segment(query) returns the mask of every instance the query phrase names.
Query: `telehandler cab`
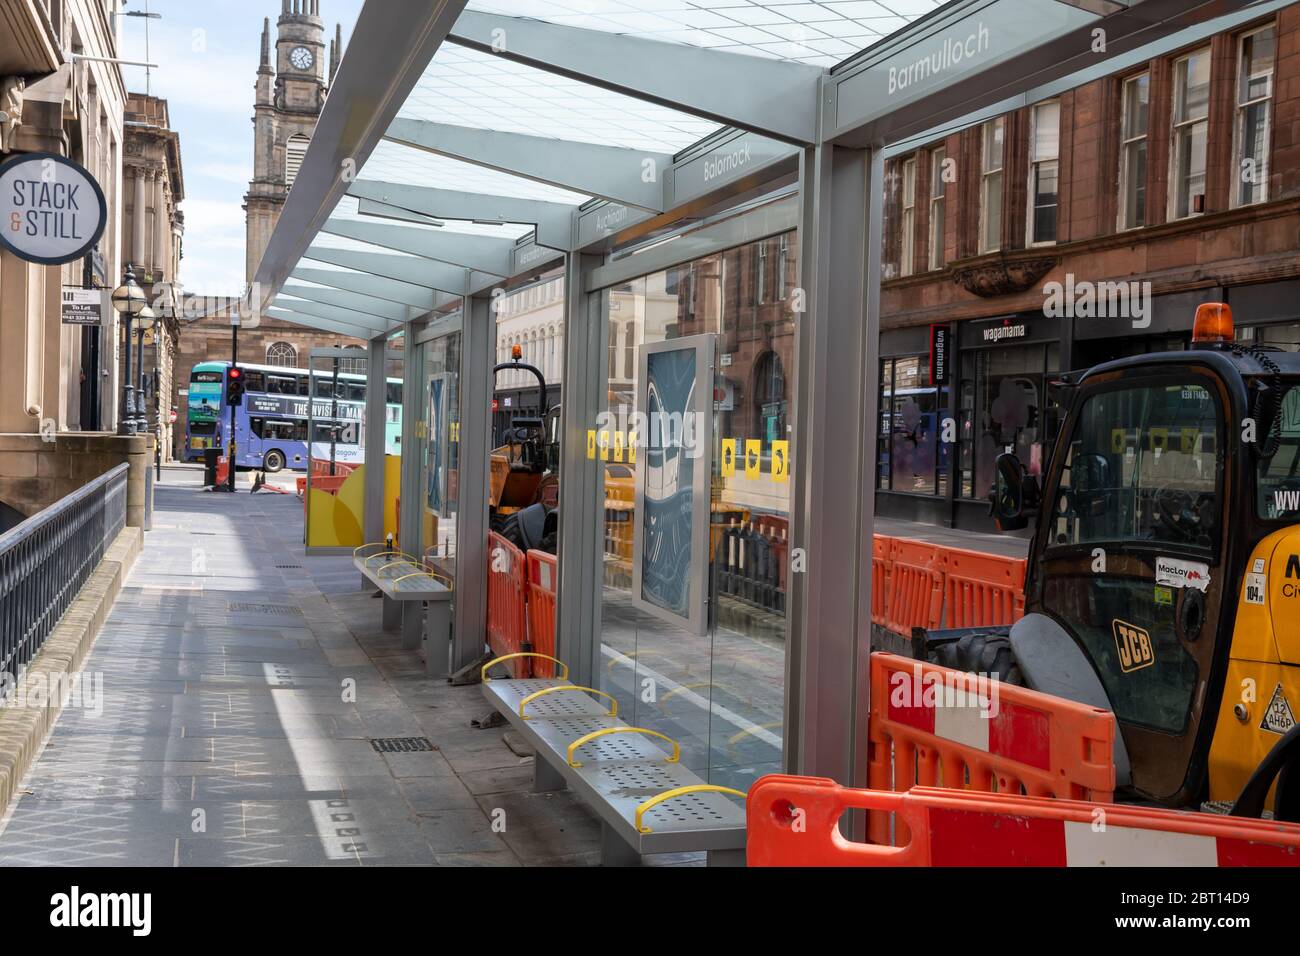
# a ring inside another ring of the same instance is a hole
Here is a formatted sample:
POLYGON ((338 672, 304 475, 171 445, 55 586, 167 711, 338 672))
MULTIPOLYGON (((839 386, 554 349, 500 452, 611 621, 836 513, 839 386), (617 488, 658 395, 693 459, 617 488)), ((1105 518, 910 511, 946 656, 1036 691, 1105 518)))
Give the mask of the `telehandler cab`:
POLYGON ((1012 453, 997 458, 992 512, 1001 531, 1023 528, 1036 516, 1026 576, 1024 617, 1010 628, 916 633, 915 656, 969 671, 988 671, 1040 691, 1114 711, 1120 732, 1115 751, 1120 799, 1259 817, 1266 808, 1279 820, 1300 820, 1300 562, 1300 354, 1236 345, 1229 306, 1216 303, 1198 307, 1191 350, 1119 359, 1063 378, 1063 423, 1041 485, 1012 453))

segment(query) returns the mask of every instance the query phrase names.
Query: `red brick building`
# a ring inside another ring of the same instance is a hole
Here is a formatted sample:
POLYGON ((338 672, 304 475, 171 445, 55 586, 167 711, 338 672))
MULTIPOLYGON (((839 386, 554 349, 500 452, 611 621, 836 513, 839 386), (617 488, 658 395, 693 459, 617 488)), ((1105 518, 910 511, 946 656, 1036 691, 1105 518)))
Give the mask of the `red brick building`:
POLYGON ((881 354, 882 376, 877 509, 883 514, 964 527, 989 528, 987 496, 995 454, 1014 449, 1033 471, 1045 465, 1058 418, 1049 383, 1056 374, 1127 355, 1187 347, 1196 304, 1221 299, 1233 305, 1240 340, 1293 349, 1300 347, 1300 3, 1218 34, 1185 34, 1160 55, 894 157, 887 162, 881 354), (929 367, 933 326, 945 335, 947 379, 934 381, 929 367))

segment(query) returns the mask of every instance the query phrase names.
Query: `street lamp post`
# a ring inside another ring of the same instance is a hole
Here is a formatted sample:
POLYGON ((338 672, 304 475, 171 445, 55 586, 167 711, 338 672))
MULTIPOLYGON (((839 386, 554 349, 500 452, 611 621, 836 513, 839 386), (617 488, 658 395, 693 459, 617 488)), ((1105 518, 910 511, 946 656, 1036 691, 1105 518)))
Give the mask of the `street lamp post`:
POLYGON ((134 414, 135 405, 132 381, 131 355, 133 318, 144 310, 147 304, 143 290, 138 283, 129 263, 125 270, 123 284, 113 291, 111 299, 114 309, 123 316, 125 328, 125 347, 121 410, 117 430, 118 435, 133 435, 136 429, 134 414))

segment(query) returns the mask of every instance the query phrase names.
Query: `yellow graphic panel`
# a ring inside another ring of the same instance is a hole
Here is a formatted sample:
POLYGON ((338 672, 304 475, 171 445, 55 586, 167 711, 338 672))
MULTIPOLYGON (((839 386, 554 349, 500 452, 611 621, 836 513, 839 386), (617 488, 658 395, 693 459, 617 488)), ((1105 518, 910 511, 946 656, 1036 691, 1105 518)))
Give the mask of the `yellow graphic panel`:
POLYGON ((785 440, 771 442, 771 480, 775 483, 787 482, 789 477, 789 442, 785 440))
POLYGON ((745 474, 747 479, 757 479, 761 477, 761 462, 762 444, 760 440, 748 438, 745 442, 745 474))
MULTIPOLYGON (((311 548, 356 548, 366 543, 364 535, 364 506, 367 466, 361 465, 345 477, 334 492, 319 486, 327 484, 327 480, 314 477, 306 502, 307 546, 311 548)), ((401 456, 387 455, 384 460, 384 538, 392 534, 396 542, 398 535, 397 505, 400 492, 401 456)))
POLYGON ((721 439, 721 452, 720 475, 725 478, 735 477, 736 469, 737 439, 721 439))

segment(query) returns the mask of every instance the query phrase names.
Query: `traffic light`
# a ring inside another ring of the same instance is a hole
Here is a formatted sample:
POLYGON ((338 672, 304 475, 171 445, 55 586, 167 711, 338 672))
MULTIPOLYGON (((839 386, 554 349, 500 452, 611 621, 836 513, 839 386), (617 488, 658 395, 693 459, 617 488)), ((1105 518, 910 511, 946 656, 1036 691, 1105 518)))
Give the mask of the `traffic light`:
POLYGON ((226 386, 227 406, 236 407, 241 406, 244 395, 245 385, 244 373, 241 368, 233 366, 228 368, 227 373, 226 386))

